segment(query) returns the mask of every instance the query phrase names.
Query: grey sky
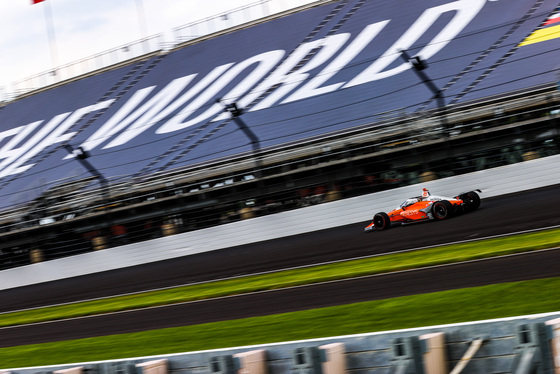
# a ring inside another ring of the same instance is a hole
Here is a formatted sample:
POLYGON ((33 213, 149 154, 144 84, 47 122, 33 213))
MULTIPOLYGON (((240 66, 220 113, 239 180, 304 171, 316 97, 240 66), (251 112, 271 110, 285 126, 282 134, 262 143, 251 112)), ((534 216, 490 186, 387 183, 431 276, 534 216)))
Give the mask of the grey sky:
POLYGON ((67 64, 140 39, 146 35, 162 34, 165 42, 174 42, 171 29, 209 17, 222 14, 246 5, 262 2, 272 11, 283 8, 288 8, 312 2, 311 0, 123 0, 49 0, 33 5, 31 0, 0 0, 0 47, 2 52, 0 59, 0 90, 8 90, 12 83, 49 70, 53 67, 53 49, 58 66, 67 64), (45 10, 50 10, 55 43, 49 43, 45 10))

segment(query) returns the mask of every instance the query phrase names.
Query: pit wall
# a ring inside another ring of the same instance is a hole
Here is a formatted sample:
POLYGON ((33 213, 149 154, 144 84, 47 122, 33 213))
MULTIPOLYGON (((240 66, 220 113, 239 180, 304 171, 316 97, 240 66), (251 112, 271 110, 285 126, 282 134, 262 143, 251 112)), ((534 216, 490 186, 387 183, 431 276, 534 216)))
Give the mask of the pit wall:
POLYGON ((402 372, 404 366, 418 364, 422 367, 414 372, 427 374, 460 373, 466 374, 483 373, 535 372, 522 370, 521 365, 539 365, 540 373, 560 373, 560 312, 410 329, 271 344, 147 357, 52 366, 11 369, 0 369, 0 373, 25 374, 43 373, 90 374, 131 374, 136 373, 181 374, 321 374, 311 360, 296 358, 296 352, 305 352, 319 347, 318 361, 322 368, 322 374, 384 374, 402 372), (417 338, 422 342, 418 351, 403 349, 399 356, 396 343, 400 341, 406 346, 417 338), (229 356, 237 357, 239 361, 228 370, 226 366, 210 365, 211 360, 218 363, 226 362, 229 356), (541 336, 519 333, 523 330, 534 331, 547 331, 541 336), (463 357, 468 358, 470 352, 472 358, 464 360, 466 364, 460 371, 456 368, 463 357), (538 357, 531 363, 521 358, 538 357), (479 342, 483 343, 478 349, 474 349, 479 342))
POLYGON ((152 240, 29 265, 0 271, 0 290, 7 289, 132 266, 231 247, 289 236, 361 222, 366 226, 375 212, 388 211, 399 205, 407 197, 420 195, 423 188, 428 188, 432 194, 442 196, 454 196, 462 192, 477 189, 482 190, 481 198, 488 198, 558 184, 560 180, 560 154, 510 165, 403 187, 362 196, 330 202, 290 211, 240 221, 200 230, 159 238, 152 240))

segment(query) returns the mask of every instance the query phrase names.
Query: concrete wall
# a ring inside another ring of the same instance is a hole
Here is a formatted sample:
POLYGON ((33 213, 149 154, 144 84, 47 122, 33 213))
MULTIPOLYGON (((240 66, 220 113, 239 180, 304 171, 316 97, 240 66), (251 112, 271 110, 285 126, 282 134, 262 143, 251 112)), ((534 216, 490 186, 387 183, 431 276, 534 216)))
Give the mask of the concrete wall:
POLYGON ((506 166, 394 189, 372 194, 327 203, 204 229, 89 253, 0 271, 0 290, 110 270, 220 249, 293 235, 360 222, 368 223, 375 212, 389 210, 400 204, 406 197, 420 195, 423 187, 428 188, 433 195, 450 196, 477 188, 482 190, 482 199, 556 184, 560 182, 560 155, 547 157, 506 166))
MULTIPOLYGON (((518 344, 516 331, 518 326, 553 320, 560 317, 560 312, 544 314, 465 323, 346 336, 330 337, 329 338, 287 342, 257 346, 238 347, 225 349, 185 353, 111 361, 80 363, 69 365, 12 369, 4 369, 15 374, 27 374, 56 371, 81 366, 87 369, 91 369, 90 374, 114 373, 107 368, 113 369, 155 360, 167 360, 167 372, 175 374, 210 374, 209 363, 210 358, 215 356, 232 355, 261 349, 266 351, 266 366, 269 374, 291 374, 294 348, 321 346, 332 343, 344 343, 344 372, 356 374, 389 374, 395 362, 392 347, 393 339, 420 336, 425 334, 439 332, 444 334, 443 352, 446 357, 447 373, 452 370, 467 351, 474 339, 485 335, 487 339, 461 373, 467 374, 482 373, 508 373, 514 360, 516 348, 518 344)), ((558 331, 556 337, 560 339, 558 331)), ((430 374, 437 373, 431 370, 430 374)))

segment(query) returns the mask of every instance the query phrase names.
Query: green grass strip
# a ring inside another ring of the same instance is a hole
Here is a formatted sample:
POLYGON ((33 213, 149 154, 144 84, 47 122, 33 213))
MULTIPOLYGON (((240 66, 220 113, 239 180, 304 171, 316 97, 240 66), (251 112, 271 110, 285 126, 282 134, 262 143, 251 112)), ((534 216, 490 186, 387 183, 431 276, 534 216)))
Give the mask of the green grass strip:
POLYGON ((58 342, 6 348, 0 349, 0 366, 8 368, 49 365, 146 356, 280 342, 304 339, 383 331, 539 313, 560 311, 560 299, 557 291, 560 287, 560 277, 501 284, 424 294, 281 314, 167 329, 58 342))
MULTIPOLYGON (((162 305, 259 291, 367 275, 377 274, 443 264, 556 247, 560 246, 560 229, 538 232, 431 248, 408 252, 388 255, 292 270, 186 286, 125 296, 114 297, 105 299, 3 314, 0 315, 0 327, 54 320, 162 305)), ((372 250, 374 250, 374 239, 372 235, 372 250)))

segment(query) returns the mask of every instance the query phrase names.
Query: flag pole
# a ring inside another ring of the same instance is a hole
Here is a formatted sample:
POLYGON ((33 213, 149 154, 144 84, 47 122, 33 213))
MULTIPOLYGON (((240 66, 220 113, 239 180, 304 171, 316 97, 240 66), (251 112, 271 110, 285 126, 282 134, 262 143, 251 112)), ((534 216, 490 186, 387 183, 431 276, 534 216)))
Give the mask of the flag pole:
POLYGON ((147 23, 142 0, 136 0, 137 15, 140 28, 141 36, 144 39, 147 35, 147 23))
POLYGON ((50 6, 50 1, 41 1, 46 4, 44 4, 44 10, 46 26, 47 30, 47 34, 50 47, 51 57, 53 68, 52 74, 57 76, 57 69, 59 65, 58 58, 54 28, 52 14, 50 6))
MULTIPOLYGON (((136 5, 137 15, 139 26, 142 42, 142 44, 146 43, 147 33, 147 23, 142 0, 136 0, 136 5)), ((145 49, 148 50, 148 46, 145 46, 145 49)))

